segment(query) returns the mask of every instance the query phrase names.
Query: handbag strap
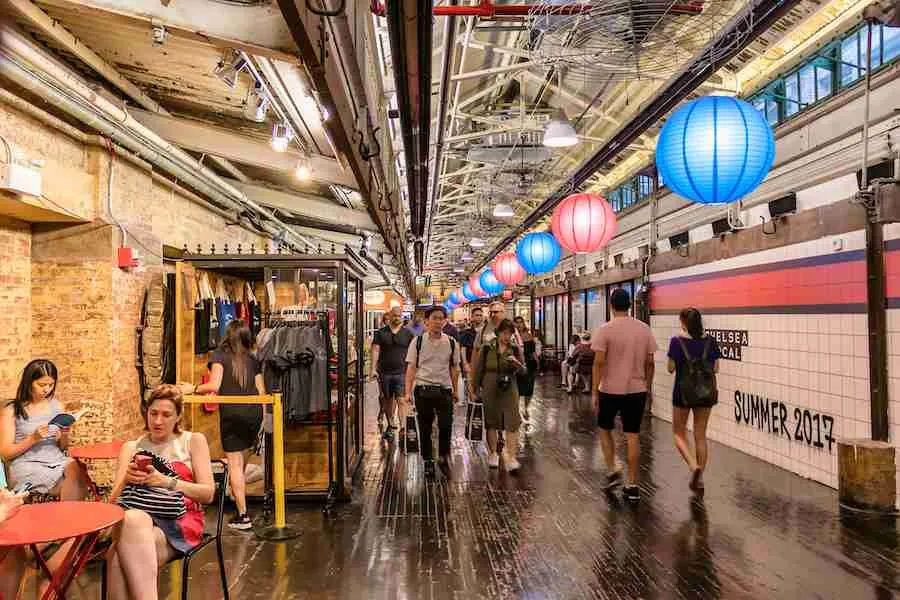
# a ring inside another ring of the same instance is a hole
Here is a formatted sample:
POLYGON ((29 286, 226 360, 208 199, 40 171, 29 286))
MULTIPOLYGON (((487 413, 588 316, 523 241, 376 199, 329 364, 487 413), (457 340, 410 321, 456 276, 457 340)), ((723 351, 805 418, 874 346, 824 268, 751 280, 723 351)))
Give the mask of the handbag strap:
POLYGON ((677 339, 682 349, 684 355, 687 362, 691 362, 692 358, 684 341, 681 336, 676 336, 676 340, 677 339))

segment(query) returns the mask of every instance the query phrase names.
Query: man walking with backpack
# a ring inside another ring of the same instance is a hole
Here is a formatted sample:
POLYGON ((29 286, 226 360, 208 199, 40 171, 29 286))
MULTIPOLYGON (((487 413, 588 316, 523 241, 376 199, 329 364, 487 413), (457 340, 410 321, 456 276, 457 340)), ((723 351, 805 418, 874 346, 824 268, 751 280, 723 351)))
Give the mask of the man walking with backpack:
MULTIPOLYGON (((432 432, 433 421, 437 416, 438 424, 439 465, 446 478, 450 476, 449 456, 450 452, 454 404, 459 398, 458 391, 460 356, 459 345, 453 338, 442 332, 447 315, 442 306, 433 306, 424 311, 426 332, 417 337, 409 347, 406 360, 407 364, 405 389, 412 392, 418 417, 421 438, 420 445, 427 479, 435 477, 435 467, 433 459, 432 432)), ((409 402, 408 396, 404 396, 403 403, 409 402)))
POLYGON ((640 498, 638 480, 640 447, 639 434, 646 401, 650 398, 655 369, 654 354, 657 349, 657 344, 649 327, 644 323, 629 316, 628 312, 631 306, 630 293, 620 288, 613 291, 610 298, 612 319, 597 329, 592 338, 591 348, 595 351, 592 389, 594 406, 598 413, 598 422, 602 448, 608 471, 606 489, 612 490, 621 485, 623 477, 615 462, 615 449, 612 432, 616 415, 621 414, 627 444, 628 466, 628 483, 623 490, 624 499, 637 502, 640 498))

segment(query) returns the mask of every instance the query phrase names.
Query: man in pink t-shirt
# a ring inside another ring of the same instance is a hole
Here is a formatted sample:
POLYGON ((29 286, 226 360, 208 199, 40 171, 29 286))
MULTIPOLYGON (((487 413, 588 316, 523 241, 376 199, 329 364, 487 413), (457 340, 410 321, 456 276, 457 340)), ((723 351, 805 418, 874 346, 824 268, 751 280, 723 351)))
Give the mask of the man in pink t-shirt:
POLYGON ((649 397, 655 369, 654 356, 657 346, 651 330, 646 324, 629 316, 628 312, 631 306, 631 298, 626 290, 620 288, 613 291, 610 297, 612 319, 597 329, 592 337, 591 346, 595 353, 593 372, 593 402, 598 414, 602 448, 608 469, 607 489, 611 490, 622 484, 622 473, 615 463, 615 450, 612 432, 616 415, 621 414, 628 450, 628 483, 622 491, 626 500, 637 501, 640 497, 637 481, 639 469, 639 434, 646 401, 649 397))

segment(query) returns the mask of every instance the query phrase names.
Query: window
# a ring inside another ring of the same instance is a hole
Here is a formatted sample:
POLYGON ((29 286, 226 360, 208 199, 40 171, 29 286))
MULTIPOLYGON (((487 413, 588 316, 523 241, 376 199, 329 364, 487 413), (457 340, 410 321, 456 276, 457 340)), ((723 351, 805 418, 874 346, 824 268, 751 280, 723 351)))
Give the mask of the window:
POLYGON ((807 105, 812 104, 816 101, 816 89, 815 66, 811 64, 805 66, 798 71, 799 79, 799 96, 801 108, 807 105))
POLYGON ((840 59, 841 85, 846 86, 851 84, 861 77, 863 71, 859 67, 862 63, 859 51, 859 36, 857 31, 849 37, 845 39, 841 42, 840 53, 840 59))
POLYGON ((784 111, 785 117, 789 117, 800 111, 800 104, 799 81, 798 74, 795 72, 784 78, 784 111))
POLYGON ((577 333, 586 330, 586 323, 585 319, 586 315, 586 291, 575 291, 572 297, 572 330, 577 333))
POLYGON ((882 49, 883 63, 888 63, 900 56, 900 27, 882 27, 882 49))
POLYGON ((587 328, 591 333, 606 321, 606 305, 604 301, 605 295, 603 288, 596 288, 587 291, 587 328))

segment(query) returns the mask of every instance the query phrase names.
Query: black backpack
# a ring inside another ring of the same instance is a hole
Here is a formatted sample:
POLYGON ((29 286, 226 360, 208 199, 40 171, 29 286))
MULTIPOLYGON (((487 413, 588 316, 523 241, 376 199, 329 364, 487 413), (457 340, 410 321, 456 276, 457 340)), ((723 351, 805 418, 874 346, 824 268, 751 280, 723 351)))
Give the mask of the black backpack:
POLYGON ((707 336, 702 357, 698 358, 692 358, 684 341, 680 336, 677 338, 681 346, 686 362, 683 375, 679 384, 679 389, 684 407, 708 407, 716 404, 718 392, 715 371, 709 364, 707 360, 712 343, 712 339, 707 336))

